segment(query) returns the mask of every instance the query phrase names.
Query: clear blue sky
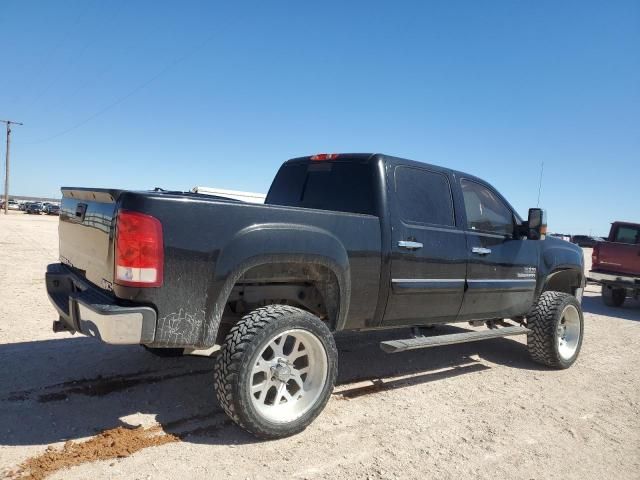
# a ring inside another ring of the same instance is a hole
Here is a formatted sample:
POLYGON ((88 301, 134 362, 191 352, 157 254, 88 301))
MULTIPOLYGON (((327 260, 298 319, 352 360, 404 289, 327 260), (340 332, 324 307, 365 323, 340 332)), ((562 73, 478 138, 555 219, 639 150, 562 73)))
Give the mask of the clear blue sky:
POLYGON ((495 185, 524 216, 528 207, 536 205, 540 162, 545 161, 541 203, 548 211, 551 231, 604 234, 614 219, 640 220, 640 1, 566 1, 266 2, 70 1, 4 1, 0 12, 3 52, 0 64, 0 117, 24 122, 24 127, 14 127, 11 190, 15 194, 57 196, 61 185, 186 189, 199 185, 265 192, 279 164, 287 158, 319 152, 382 152, 455 168, 481 176, 495 185))

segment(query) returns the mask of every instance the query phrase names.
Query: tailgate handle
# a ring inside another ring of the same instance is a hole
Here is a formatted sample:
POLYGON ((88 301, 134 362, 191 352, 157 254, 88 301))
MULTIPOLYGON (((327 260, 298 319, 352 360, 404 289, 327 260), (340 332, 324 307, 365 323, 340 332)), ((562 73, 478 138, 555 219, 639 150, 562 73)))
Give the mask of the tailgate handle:
POLYGON ((75 216, 78 221, 83 222, 84 218, 88 205, 83 203, 79 203, 76 208, 75 216))

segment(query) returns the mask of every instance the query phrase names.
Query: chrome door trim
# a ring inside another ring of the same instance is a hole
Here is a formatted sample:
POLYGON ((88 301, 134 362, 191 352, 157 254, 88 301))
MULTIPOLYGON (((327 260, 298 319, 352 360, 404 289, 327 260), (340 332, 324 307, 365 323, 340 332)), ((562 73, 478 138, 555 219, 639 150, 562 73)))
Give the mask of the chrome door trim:
POLYGON ((470 283, 477 282, 528 282, 535 283, 537 279, 469 279, 466 281, 470 283))
POLYGON ((447 293, 462 292, 465 283, 465 279, 432 279, 410 278, 404 279, 401 278, 397 279, 392 279, 392 290, 395 294, 426 293, 447 293))
POLYGON ((410 278, 408 279, 392 279, 392 282, 397 283, 410 283, 431 282, 463 282, 466 280, 464 279, 428 279, 414 278, 410 278))

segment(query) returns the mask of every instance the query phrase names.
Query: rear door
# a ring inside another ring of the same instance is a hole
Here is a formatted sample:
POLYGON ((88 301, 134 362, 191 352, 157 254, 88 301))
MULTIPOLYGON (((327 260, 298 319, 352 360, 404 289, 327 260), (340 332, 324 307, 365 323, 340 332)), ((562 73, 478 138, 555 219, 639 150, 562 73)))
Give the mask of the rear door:
POLYGON ((466 247, 464 231, 456 226, 451 187, 451 179, 447 172, 405 165, 388 165, 388 179, 392 224, 391 289, 383 321, 384 325, 408 325, 454 321, 462 302, 464 291, 466 263, 466 247))
POLYGON ((460 320, 506 318, 525 314, 532 303, 536 285, 539 242, 514 238, 515 216, 508 204, 489 186, 478 181, 461 178, 460 184, 466 219, 466 245, 468 258, 467 275, 467 287, 459 317, 460 320))

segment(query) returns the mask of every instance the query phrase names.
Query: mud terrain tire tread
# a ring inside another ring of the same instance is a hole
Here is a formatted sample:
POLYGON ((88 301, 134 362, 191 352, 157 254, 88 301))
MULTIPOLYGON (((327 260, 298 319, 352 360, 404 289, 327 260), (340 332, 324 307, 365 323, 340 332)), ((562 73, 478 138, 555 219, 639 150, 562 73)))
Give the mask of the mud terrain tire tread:
POLYGON ((527 326, 530 331, 527 335, 527 344, 530 356, 535 362, 552 368, 563 369, 570 367, 575 361, 578 356, 581 346, 584 333, 584 327, 582 311, 579 302, 571 295, 563 292, 547 291, 542 293, 534 306, 527 316, 527 326), (576 306, 580 315, 581 329, 581 336, 574 356, 568 360, 562 359, 558 352, 556 337, 556 329, 563 311, 568 304, 576 306))
POLYGON ((227 415, 243 429, 260 438, 269 439, 286 437, 304 430, 317 416, 323 409, 330 397, 337 374, 337 351, 332 334, 326 324, 309 312, 295 307, 284 305, 271 305, 254 310, 245 316, 233 326, 226 337, 220 353, 217 357, 214 369, 214 383, 217 399, 227 415), (240 380, 244 370, 251 368, 251 358, 268 330, 276 333, 279 329, 300 328, 307 328, 312 331, 322 340, 327 353, 329 367, 327 382, 324 393, 313 408, 299 419, 289 424, 269 424, 265 421, 261 421, 252 410, 250 404, 251 400, 241 393, 240 380))

